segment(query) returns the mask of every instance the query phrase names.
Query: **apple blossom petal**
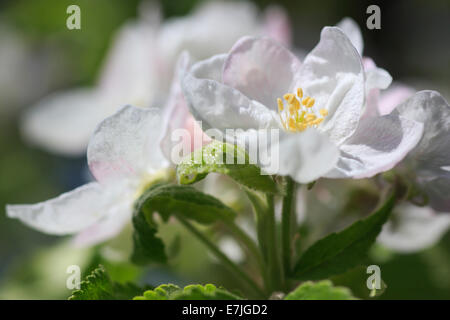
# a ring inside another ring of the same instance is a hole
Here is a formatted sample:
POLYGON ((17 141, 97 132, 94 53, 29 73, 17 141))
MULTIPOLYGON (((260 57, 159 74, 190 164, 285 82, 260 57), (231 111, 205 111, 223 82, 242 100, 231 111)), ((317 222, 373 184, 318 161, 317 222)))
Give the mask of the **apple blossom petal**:
POLYGON ((120 105, 131 104, 142 107, 149 107, 154 98, 155 99, 162 84, 159 60, 156 54, 155 46, 156 42, 156 33, 157 29, 151 23, 143 22, 133 22, 121 27, 108 54, 106 61, 102 69, 98 87, 102 95, 107 98, 109 102, 115 106, 120 105))
POLYGON ((339 157, 339 150, 330 140, 326 135, 314 129, 309 129, 304 132, 298 133, 281 133, 279 141, 272 144, 271 149, 272 156, 270 165, 262 168, 268 173, 289 176, 299 183, 309 183, 323 176, 335 166, 339 157))
POLYGON ((352 18, 347 17, 343 19, 335 26, 342 30, 350 40, 361 56, 362 56, 363 52, 363 48, 364 44, 362 34, 360 29, 358 25, 352 18))
POLYGON ((174 64, 178 56, 183 50, 187 50, 196 59, 200 60, 205 59, 215 54, 227 52, 232 45, 243 35, 258 35, 262 29, 256 6, 252 3, 248 2, 226 1, 205 1, 191 14, 186 17, 171 19, 164 23, 160 31, 158 46, 163 57, 167 60, 169 65, 174 64))
POLYGON ((363 65, 366 77, 366 83, 365 87, 366 93, 366 107, 362 116, 362 117, 373 116, 378 116, 387 114, 389 113, 380 113, 380 89, 384 90, 389 87, 392 81, 392 78, 389 73, 385 70, 377 67, 373 60, 369 58, 365 57, 363 60, 363 65))
POLYGON ((97 182, 92 182, 77 188, 69 192, 64 193, 57 197, 40 203, 28 205, 7 205, 6 210, 8 217, 20 219, 24 224, 45 233, 57 235, 73 234, 83 230, 91 226, 97 222, 107 214, 110 203, 118 194, 108 189, 106 189, 97 182))
POLYGON ((122 201, 110 207, 105 215, 97 222, 75 235, 73 239, 74 246, 82 247, 94 245, 103 242, 112 238, 119 234, 127 224, 131 222, 133 203, 131 199, 128 201, 122 201))
POLYGON ((178 60, 167 103, 163 110, 162 118, 164 131, 160 143, 162 151, 167 159, 170 159, 170 152, 173 146, 173 142, 171 138, 172 132, 177 129, 184 128, 187 120, 190 115, 189 110, 182 91, 180 82, 182 77, 189 67, 191 58, 187 52, 183 52, 180 56, 178 60))
POLYGON ((376 240, 383 245, 393 250, 406 253, 419 251, 428 248, 437 243, 450 227, 450 215, 437 215, 433 210, 428 207, 420 207, 403 204, 395 209, 393 216, 393 220, 387 222, 383 227, 382 231, 376 240))
POLYGON ((423 126, 421 123, 400 117, 396 114, 392 114, 381 117, 372 117, 362 119, 357 130, 352 137, 340 146, 341 154, 337 167, 326 176, 332 178, 362 178, 371 177, 377 174, 391 169, 405 157, 409 151, 415 147, 422 136, 423 126))
POLYGON ((161 119, 159 110, 154 108, 141 108, 130 106, 125 106, 113 115, 107 118, 99 124, 90 141, 87 152, 88 164, 92 173, 97 180, 102 183, 107 183, 111 181, 136 177, 157 170, 166 166, 167 162, 161 152, 159 145, 162 129, 161 119))
POLYGON ((271 5, 265 10, 264 15, 263 35, 273 39, 288 47, 292 44, 292 38, 291 23, 286 11, 282 7, 275 5, 271 5))
POLYGON ((328 110, 328 115, 318 129, 328 133, 332 141, 338 145, 353 134, 357 127, 364 103, 364 74, 360 56, 358 52, 341 29, 334 27, 326 27, 322 29, 320 43, 306 56, 292 90, 298 87, 303 88, 304 94, 314 98, 316 108, 328 110))
POLYGON ((113 112, 103 100, 97 91, 92 89, 76 89, 50 95, 42 100, 36 105, 28 109, 24 114, 21 120, 21 130, 26 140, 32 144, 40 146, 49 151, 54 153, 72 156, 81 156, 86 150, 90 137, 98 123, 113 112))
POLYGON ((410 154, 408 159, 414 161, 417 174, 430 178, 433 178, 448 174, 441 168, 450 166, 450 107, 446 100, 436 91, 420 91, 400 105, 395 109, 404 117, 424 124, 424 133, 420 142, 417 146, 410 154))
POLYGON ((373 89, 378 88, 383 90, 388 88, 392 82, 392 77, 387 71, 383 69, 378 67, 372 59, 365 56, 362 61, 364 70, 366 75, 366 93, 373 89))
POLYGON ((197 120, 202 121, 202 127, 204 131, 211 128, 222 130, 233 128, 249 129, 254 128, 267 128, 271 126, 277 126, 276 114, 257 102, 251 100, 237 90, 221 83, 223 64, 227 55, 216 55, 207 60, 201 61, 193 65, 182 81, 182 88, 189 107, 192 114, 197 120))
POLYGON ((394 82, 387 90, 383 91, 380 95, 378 104, 378 108, 380 115, 390 114, 397 106, 404 102, 410 97, 414 95, 415 91, 414 89, 408 86, 398 83, 394 82))
POLYGON ((277 98, 281 98, 284 94, 288 93, 295 76, 299 71, 301 63, 292 53, 280 44, 269 38, 259 38, 243 37, 232 48, 223 65, 223 83, 238 90, 251 99, 259 102, 270 109, 277 110, 277 98))
POLYGON ((187 52, 183 52, 180 56, 178 61, 167 104, 164 108, 162 118, 164 131, 160 143, 161 149, 166 159, 172 159, 171 151, 181 142, 184 154, 179 156, 184 157, 196 149, 211 141, 207 135, 203 133, 201 129, 193 117, 190 113, 181 88, 181 80, 191 63, 191 58, 187 52))

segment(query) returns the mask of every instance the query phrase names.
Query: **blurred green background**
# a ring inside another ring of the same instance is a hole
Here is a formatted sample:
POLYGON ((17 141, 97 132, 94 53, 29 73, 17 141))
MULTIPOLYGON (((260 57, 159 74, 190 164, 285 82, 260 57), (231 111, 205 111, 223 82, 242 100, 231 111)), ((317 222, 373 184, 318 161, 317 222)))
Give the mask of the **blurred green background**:
MULTIPOLYGON (((0 299, 66 299, 71 291, 65 288, 66 266, 72 264, 83 265, 83 275, 100 262, 105 265, 113 278, 120 281, 135 280, 156 284, 170 280, 182 284, 190 282, 205 281, 230 284, 233 280, 225 270, 221 270, 188 234, 181 233, 182 243, 188 243, 182 254, 188 257, 197 254, 197 259, 178 258, 170 269, 155 267, 149 272, 130 265, 117 257, 128 246, 130 233, 123 233, 124 241, 116 240, 107 248, 101 247, 79 250, 68 250, 67 238, 47 236, 28 228, 17 221, 6 218, 4 208, 6 203, 30 203, 45 200, 84 182, 78 175, 86 159, 69 159, 52 155, 26 145, 19 135, 18 120, 22 111, 44 95, 55 90, 94 83, 100 65, 114 33, 125 21, 136 16, 139 0, 2 0, 0 4, 0 28, 7 28, 14 31, 24 44, 27 53, 35 62, 18 81, 20 96, 15 98, 0 97, 0 110, 9 110, 0 114, 0 299), (82 30, 69 31, 66 27, 66 8, 71 4, 78 4, 82 11, 82 30)), ((368 30, 365 26, 367 6, 377 1, 278 1, 254 0, 261 9, 275 2, 286 9, 291 19, 295 46, 308 51, 316 44, 322 26, 335 24, 347 15, 356 20, 362 29, 365 45, 365 53, 390 72, 394 79, 413 85, 418 89, 432 88, 440 91, 448 100, 450 91, 450 2, 446 0, 403 0, 378 3, 381 9, 382 30, 368 30)), ((406 255, 383 254, 374 250, 372 260, 381 266, 382 276, 388 287, 381 299, 450 299, 450 233, 438 245, 421 253, 406 255)), ((165 18, 187 14, 200 0, 165 0, 160 3, 165 18)), ((337 280, 347 284, 353 281, 355 292, 367 276, 360 271, 337 280)), ((181 239, 171 239, 175 251, 181 239)))

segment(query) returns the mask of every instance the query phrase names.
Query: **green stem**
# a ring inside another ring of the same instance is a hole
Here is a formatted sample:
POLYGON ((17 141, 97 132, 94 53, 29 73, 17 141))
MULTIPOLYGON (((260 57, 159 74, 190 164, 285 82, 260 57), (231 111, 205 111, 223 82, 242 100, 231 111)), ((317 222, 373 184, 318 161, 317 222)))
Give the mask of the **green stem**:
POLYGON ((253 240, 249 237, 247 233, 238 226, 236 224, 234 221, 226 221, 225 224, 228 228, 237 238, 248 250, 253 256, 256 260, 260 269, 262 270, 263 268, 263 260, 260 252, 257 246, 253 240))
POLYGON ((248 189, 247 194, 252 203, 255 214, 257 229, 258 240, 264 263, 263 276, 266 290, 269 295, 273 292, 282 288, 282 271, 279 257, 278 256, 278 250, 276 230, 275 215, 274 210, 273 195, 266 195, 264 200, 261 195, 249 190, 248 189))
POLYGON ((268 204, 267 225, 268 250, 269 252, 269 274, 271 275, 272 283, 272 292, 280 290, 283 288, 283 272, 280 257, 278 253, 278 239, 276 229, 276 224, 274 204, 274 195, 266 195, 268 204))
POLYGON ((284 272, 285 276, 289 274, 291 270, 291 261, 292 251, 291 247, 292 239, 292 231, 293 227, 291 223, 292 223, 295 218, 295 203, 296 199, 295 195, 296 187, 296 183, 290 177, 286 177, 286 194, 283 199, 282 208, 282 256, 284 272))
POLYGON ((223 253, 220 250, 216 245, 212 242, 201 232, 192 224, 182 216, 176 214, 176 218, 193 234, 210 249, 212 253, 234 272, 238 276, 247 283, 247 284, 254 292, 259 298, 265 297, 264 293, 254 281, 238 266, 232 261, 223 253))

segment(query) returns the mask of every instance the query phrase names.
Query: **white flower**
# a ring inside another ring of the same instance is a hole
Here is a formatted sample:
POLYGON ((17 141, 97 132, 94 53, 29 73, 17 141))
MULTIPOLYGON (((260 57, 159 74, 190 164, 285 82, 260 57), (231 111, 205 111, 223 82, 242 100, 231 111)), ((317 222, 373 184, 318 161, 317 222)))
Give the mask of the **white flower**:
POLYGON ((258 35, 264 32, 288 41, 288 28, 282 26, 286 24, 286 16, 280 11, 268 14, 266 19, 259 17, 256 7, 248 3, 226 2, 207 2, 186 17, 169 20, 159 24, 157 12, 151 7, 144 12, 145 18, 128 24, 119 30, 100 75, 97 85, 92 88, 78 88, 52 94, 31 107, 24 115, 21 125, 24 136, 30 142, 46 149, 51 152, 72 156, 79 156, 85 152, 89 138, 97 124, 106 117, 114 113, 118 106, 129 104, 144 107, 157 106, 167 98, 176 60, 183 50, 188 50, 194 58, 198 59, 222 52, 244 34, 253 34, 258 35))
POLYGON ((433 245, 440 240, 440 239, 450 227, 450 215, 438 215, 430 207, 419 207, 408 204, 403 204, 395 209, 394 218, 384 225, 382 231, 376 240, 390 249, 401 252, 413 252, 425 249, 433 245))
POLYGON ((56 235, 77 234, 79 242, 86 244, 96 243, 107 239, 117 234, 130 219, 133 203, 142 190, 155 176, 160 170, 169 165, 160 151, 158 138, 162 130, 161 119, 158 109, 150 108, 145 109, 131 106, 126 106, 112 116, 104 120, 96 129, 89 143, 87 156, 90 169, 96 180, 57 197, 40 203, 29 205, 7 205, 6 209, 9 217, 17 218, 29 226, 43 232, 56 235))
POLYGON ((162 109, 126 106, 100 123, 90 139, 87 151, 87 157, 90 170, 96 181, 82 186, 76 189, 44 202, 31 205, 7 205, 7 213, 9 217, 18 218, 26 224, 40 231, 54 235, 76 234, 75 243, 82 245, 94 244, 108 239, 118 234, 131 219, 133 203, 141 194, 145 187, 159 179, 167 179, 170 175, 170 168, 173 164, 171 160, 171 151, 175 144, 182 144, 186 152, 193 152, 193 146, 201 146, 208 141, 200 130, 199 136, 193 136, 195 122, 189 112, 181 92, 179 78, 189 67, 190 62, 188 54, 182 54, 179 59, 167 104, 162 109), (189 140, 173 141, 170 134, 178 129, 184 129, 190 136, 189 140))
POLYGON ((290 176, 300 183, 310 182, 321 177, 342 178, 346 177, 359 178, 369 177, 393 167, 416 145, 422 134, 422 124, 400 117, 395 113, 380 117, 362 117, 365 105, 365 92, 374 88, 387 86, 383 71, 369 78, 364 71, 360 55, 342 30, 336 27, 327 27, 322 30, 320 42, 308 55, 302 63, 282 45, 265 38, 243 38, 236 43, 228 54, 214 56, 207 60, 194 64, 183 80, 182 85, 193 115, 203 122, 206 129, 213 128, 225 133, 226 129, 244 129, 247 136, 250 131, 274 128, 281 129, 279 148, 279 169, 273 173, 290 176))
POLYGON ((450 107, 448 103, 438 92, 432 91, 420 91, 400 105, 394 110, 399 112, 404 117, 424 124, 424 131, 420 141, 416 147, 409 153, 403 164, 403 170, 407 170, 407 174, 413 177, 414 181, 422 192, 426 195, 429 201, 429 205, 436 211, 443 212, 450 212, 450 196, 449 198, 450 187, 450 107))

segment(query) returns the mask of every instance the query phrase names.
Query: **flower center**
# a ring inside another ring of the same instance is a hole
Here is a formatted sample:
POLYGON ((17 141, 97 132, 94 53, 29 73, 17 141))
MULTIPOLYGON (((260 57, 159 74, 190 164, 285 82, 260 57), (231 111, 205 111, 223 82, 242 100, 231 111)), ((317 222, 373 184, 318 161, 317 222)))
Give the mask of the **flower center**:
POLYGON ((297 88, 297 95, 290 93, 285 94, 283 97, 287 104, 286 108, 282 98, 277 98, 278 108, 278 112, 282 124, 285 130, 293 132, 303 131, 310 127, 317 127, 324 119, 324 117, 328 115, 328 111, 325 109, 316 110, 314 106, 315 102, 315 99, 309 96, 303 97, 303 92, 302 88, 297 88))

